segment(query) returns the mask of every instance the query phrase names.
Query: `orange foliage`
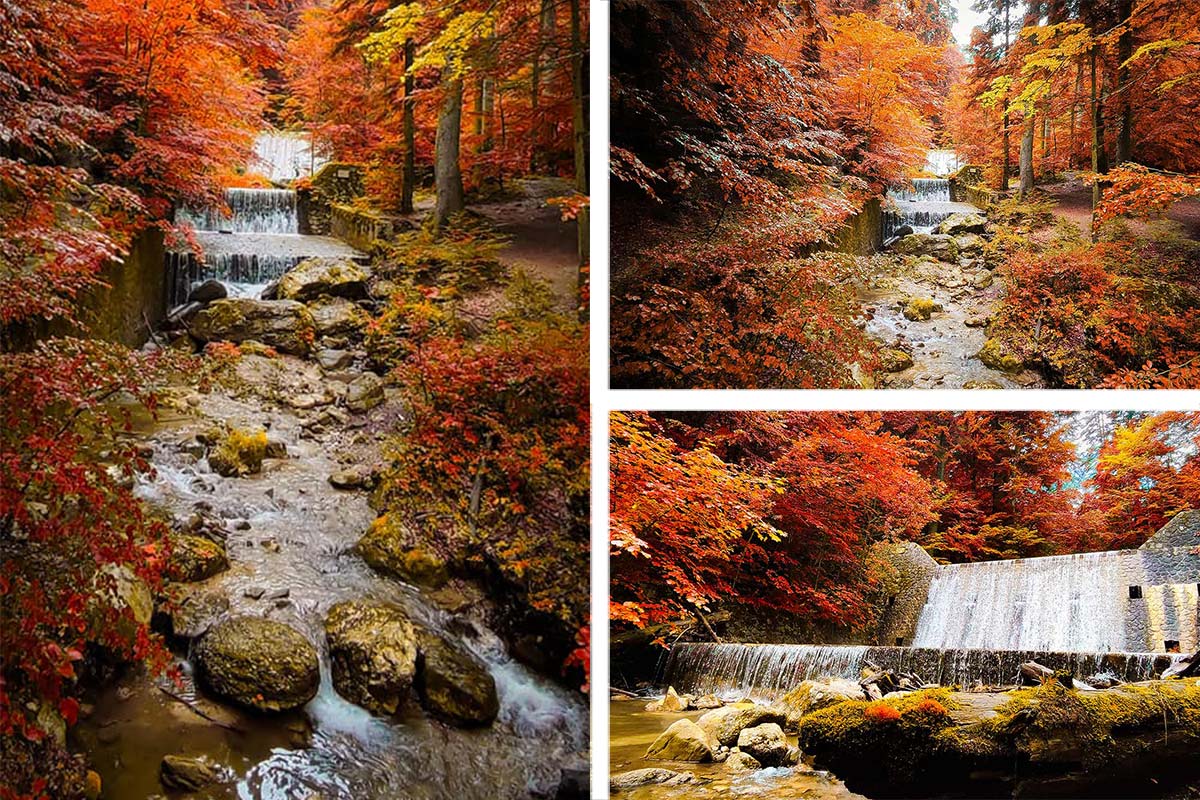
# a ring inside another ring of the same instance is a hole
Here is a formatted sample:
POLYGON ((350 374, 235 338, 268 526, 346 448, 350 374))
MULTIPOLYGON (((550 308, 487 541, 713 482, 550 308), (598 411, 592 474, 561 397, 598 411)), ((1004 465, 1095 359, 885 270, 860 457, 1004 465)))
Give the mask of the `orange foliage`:
POLYGON ((863 713, 866 720, 874 724, 884 724, 897 721, 901 718, 901 712, 895 708, 881 701, 876 701, 868 704, 863 708, 863 713))

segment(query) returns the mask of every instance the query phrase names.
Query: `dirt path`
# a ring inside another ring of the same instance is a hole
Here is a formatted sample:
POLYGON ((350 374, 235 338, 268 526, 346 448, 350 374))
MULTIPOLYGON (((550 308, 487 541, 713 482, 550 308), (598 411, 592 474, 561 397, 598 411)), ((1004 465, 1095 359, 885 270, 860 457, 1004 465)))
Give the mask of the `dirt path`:
MULTIPOLYGON (((1091 218, 1091 188, 1076 179, 1061 183, 1037 187, 1056 201, 1055 215, 1074 224, 1085 234, 1090 230, 1091 218)), ((1177 203, 1166 213, 1166 218, 1180 224, 1183 228, 1185 235, 1200 242, 1200 198, 1188 198, 1177 203)), ((1145 233, 1146 222, 1131 222, 1132 229, 1139 233, 1145 233)))

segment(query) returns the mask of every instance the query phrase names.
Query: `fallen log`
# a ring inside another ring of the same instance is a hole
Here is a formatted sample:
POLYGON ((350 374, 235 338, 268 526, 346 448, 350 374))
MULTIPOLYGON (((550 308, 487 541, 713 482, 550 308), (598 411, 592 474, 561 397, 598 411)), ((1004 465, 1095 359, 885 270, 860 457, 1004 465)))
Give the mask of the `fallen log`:
POLYGON ((1162 672, 1161 678, 1176 677, 1182 678, 1200 675, 1200 651, 1187 658, 1179 660, 1162 672))

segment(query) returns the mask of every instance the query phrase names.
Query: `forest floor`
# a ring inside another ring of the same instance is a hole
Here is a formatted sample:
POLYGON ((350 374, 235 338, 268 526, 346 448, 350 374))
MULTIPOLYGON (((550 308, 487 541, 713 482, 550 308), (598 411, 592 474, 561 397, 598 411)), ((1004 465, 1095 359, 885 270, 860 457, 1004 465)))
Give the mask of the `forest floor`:
MULTIPOLYGON (((1092 206, 1092 188, 1076 178, 1058 183, 1041 185, 1037 188, 1050 196, 1057 204, 1053 210, 1055 215, 1074 224, 1085 234, 1090 230, 1092 206)), ((1187 198, 1175 204, 1166 215, 1166 219, 1179 223, 1188 238, 1200 241, 1200 198, 1187 198)), ((1131 228, 1140 233, 1145 231, 1146 222, 1130 222, 1131 228)))
POLYGON ((575 223, 562 221, 559 208, 545 204, 548 198, 572 194, 574 190, 569 182, 560 178, 531 178, 518 181, 522 191, 520 196, 495 202, 470 206, 512 241, 498 256, 506 267, 523 269, 532 277, 540 278, 550 284, 557 297, 564 302, 573 303, 578 274, 577 231, 575 223))

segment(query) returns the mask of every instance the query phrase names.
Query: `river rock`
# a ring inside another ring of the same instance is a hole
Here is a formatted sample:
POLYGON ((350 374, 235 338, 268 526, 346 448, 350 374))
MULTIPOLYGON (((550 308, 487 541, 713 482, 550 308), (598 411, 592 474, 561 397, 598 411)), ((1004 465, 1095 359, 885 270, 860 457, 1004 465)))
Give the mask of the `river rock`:
POLYGON ((977 213, 964 213, 960 212, 952 214, 940 223, 935 230, 937 234, 953 235, 964 234, 981 234, 986 231, 987 219, 977 213))
POLYGON ((890 373, 903 371, 912 367, 914 363, 912 356, 905 351, 894 348, 884 348, 879 351, 879 363, 881 371, 890 373))
POLYGON ((1024 369, 1024 365, 1020 358, 1008 352, 998 340, 991 338, 986 341, 976 356, 984 365, 996 370, 1009 373, 1018 373, 1024 369))
POLYGON ((750 754, 735 749, 729 755, 725 762, 725 770, 736 773, 752 772, 762 768, 762 764, 750 754))
POLYGON ((781 725, 787 723, 784 714, 778 710, 748 702, 743 702, 730 705, 708 712, 699 718, 696 723, 710 739, 728 747, 734 746, 742 729, 772 722, 781 725))
POLYGON ((189 303, 197 303, 206 304, 221 299, 225 299, 228 295, 227 289, 221 282, 214 279, 208 279, 201 283, 191 290, 187 299, 189 303))
POLYGON ((645 755, 646 760, 658 760, 679 761, 703 763, 712 761, 714 743, 712 739, 698 724, 687 719, 680 719, 670 725, 650 746, 645 755))
POLYGON ((491 725, 499 711, 499 702, 494 680, 486 666, 464 650, 431 632, 422 630, 420 636, 417 687, 422 706, 435 715, 457 726, 470 727, 491 725))
POLYGON ((208 459, 210 467, 219 474, 225 477, 237 477, 260 472, 267 452, 268 440, 266 432, 262 430, 251 432, 234 429, 227 432, 216 447, 209 453, 208 459))
POLYGON ((614 791, 634 788, 651 785, 664 785, 669 786, 690 784, 698 782, 696 776, 690 773, 671 770, 663 768, 645 768, 616 774, 610 777, 610 789, 614 791))
POLYGON ((315 323, 317 335, 322 337, 333 336, 360 336, 370 321, 370 316, 356 304, 343 298, 334 298, 320 303, 310 303, 309 308, 315 323))
POLYGON ((991 273, 985 270, 982 270, 973 277, 971 282, 974 288, 981 289, 989 288, 993 283, 993 277, 991 273))
POLYGON ((316 353, 315 358, 316 362, 322 369, 327 371, 344 369, 352 364, 354 359, 353 353, 347 350, 331 349, 325 349, 316 353))
POLYGON ((228 619, 213 627, 199 642, 194 653, 201 683, 209 691, 238 705, 261 712, 280 712, 303 706, 316 695, 320 680, 318 652, 301 633, 283 623, 254 617, 242 616, 228 619))
POLYGON ((276 292, 280 299, 307 301, 323 296, 358 299, 366 297, 367 274, 362 268, 347 260, 332 258, 311 258, 302 262, 282 276, 279 280, 276 292))
POLYGON ((765 766, 783 766, 789 764, 789 746, 781 727, 775 723, 767 723, 744 729, 739 733, 736 749, 751 756, 765 766))
POLYGON ((428 589, 438 589, 446 583, 449 577, 446 562, 426 548, 414 545, 408 541, 408 532, 387 516, 376 519, 358 543, 356 549, 365 562, 378 571, 428 589))
POLYGON ((932 256, 940 261, 953 262, 958 258, 958 245, 954 237, 947 234, 937 234, 915 233, 902 238, 892 246, 893 251, 904 255, 919 256, 932 256))
POLYGON ((361 601, 336 603, 330 610, 325 622, 325 631, 329 649, 334 687, 342 697, 377 714, 395 714, 409 695, 416 671, 418 649, 416 636, 412 623, 401 608, 390 604, 361 601))
POLYGON ((666 693, 663 697, 649 703, 644 709, 648 712, 681 712, 687 709, 688 703, 678 695, 674 687, 669 687, 666 693))
POLYGON ((171 554, 167 566, 167 572, 171 580, 188 583, 204 580, 228 569, 229 564, 224 547, 208 538, 190 535, 182 535, 173 537, 171 554))
POLYGON ((942 305, 931 298, 926 298, 910 297, 904 305, 902 312, 904 317, 911 321, 922 321, 929 320, 933 313, 943 311, 942 305))
POLYGON ((347 408, 351 411, 357 413, 364 413, 384 402, 385 394, 382 380, 371 372, 365 372, 347 386, 345 398, 347 408))
MULTIPOLYGON (((955 238, 960 254, 977 254, 981 252, 985 242, 981 235, 970 233, 955 236, 955 238)), ((974 265, 974 259, 968 258, 960 260, 960 265, 966 267, 974 265)))
POLYGON ((689 704, 691 708, 699 710, 708 710, 722 707, 724 704, 722 700, 714 695, 710 694, 706 694, 699 697, 694 700, 689 704))
POLYGON ((178 755, 165 755, 160 766, 160 779, 165 788, 188 792, 196 792, 227 780, 228 774, 225 770, 202 759, 178 755))
POLYGON ((269 301, 250 298, 229 298, 213 302, 197 314, 190 327, 191 334, 203 342, 226 341, 238 343, 248 340, 257 340, 283 353, 303 356, 308 354, 316 330, 312 315, 302 303, 289 300, 269 301))
POLYGON ((377 482, 375 473, 371 468, 364 465, 354 465, 335 472, 329 476, 328 480, 331 486, 340 490, 373 489, 377 482))

